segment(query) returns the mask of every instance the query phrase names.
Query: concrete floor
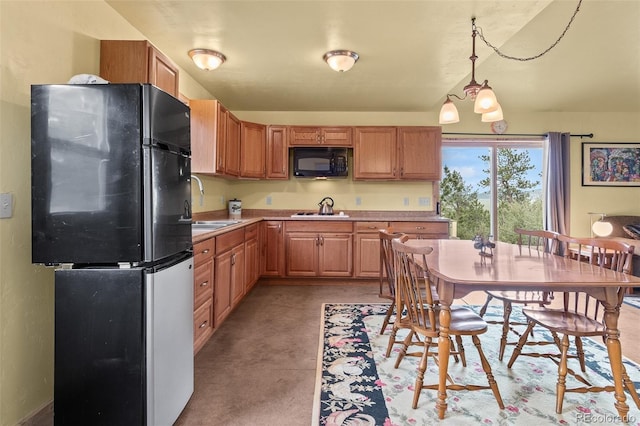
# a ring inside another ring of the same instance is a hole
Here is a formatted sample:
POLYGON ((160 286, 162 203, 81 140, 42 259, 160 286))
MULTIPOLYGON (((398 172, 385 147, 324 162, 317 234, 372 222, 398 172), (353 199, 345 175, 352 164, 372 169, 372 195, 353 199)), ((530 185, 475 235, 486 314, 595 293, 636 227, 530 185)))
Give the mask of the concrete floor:
MULTIPOLYGON (((320 331, 321 305, 325 303, 348 302, 357 303, 386 302, 379 298, 377 284, 347 284, 339 285, 284 286, 270 285, 256 285, 195 357, 195 391, 175 426, 288 426, 309 425, 311 421, 320 331)), ((637 337, 636 324, 640 323, 640 309, 623 304, 619 325, 624 356, 640 363, 640 341, 637 337)), ((52 414, 50 408, 26 424, 36 426, 52 425, 52 414)), ((484 292, 475 292, 466 296, 460 303, 481 305, 485 300, 484 292)))

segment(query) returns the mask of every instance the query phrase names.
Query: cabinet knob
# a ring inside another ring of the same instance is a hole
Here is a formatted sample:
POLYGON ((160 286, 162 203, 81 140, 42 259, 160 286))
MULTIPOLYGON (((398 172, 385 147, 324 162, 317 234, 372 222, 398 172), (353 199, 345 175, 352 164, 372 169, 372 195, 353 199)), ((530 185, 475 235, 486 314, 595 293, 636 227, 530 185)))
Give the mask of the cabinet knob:
POLYGON ((208 249, 204 249, 202 252, 202 254, 206 254, 209 253, 210 250, 208 249))
POLYGON ((205 281, 201 283, 200 286, 201 287, 206 287, 208 285, 208 281, 205 281))
POLYGON ((206 327, 208 322, 208 321, 205 320, 199 327, 201 329, 206 327))

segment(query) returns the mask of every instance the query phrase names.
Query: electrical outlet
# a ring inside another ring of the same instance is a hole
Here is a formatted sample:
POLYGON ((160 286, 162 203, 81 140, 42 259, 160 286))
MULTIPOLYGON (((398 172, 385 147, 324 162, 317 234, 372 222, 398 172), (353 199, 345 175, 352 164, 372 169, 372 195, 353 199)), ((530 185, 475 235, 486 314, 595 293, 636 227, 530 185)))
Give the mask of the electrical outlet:
POLYGON ((266 203, 266 205, 271 205, 272 203, 272 198, 271 196, 267 196, 265 201, 266 203))
POLYGON ((359 196, 355 198, 355 204, 358 206, 362 205, 361 204, 361 196, 360 198, 359 196))
POLYGON ((2 193, 0 196, 0 218, 11 218, 13 209, 13 198, 11 193, 2 193))
POLYGON ((403 202, 404 206, 409 206, 410 202, 409 204, 409 197, 404 197, 403 202))
POLYGON ((224 196, 220 196, 220 203, 224 205, 225 204, 225 200, 224 196))
POLYGON ((431 201, 430 197, 419 197, 419 205, 421 206, 425 206, 427 207, 431 205, 431 201))

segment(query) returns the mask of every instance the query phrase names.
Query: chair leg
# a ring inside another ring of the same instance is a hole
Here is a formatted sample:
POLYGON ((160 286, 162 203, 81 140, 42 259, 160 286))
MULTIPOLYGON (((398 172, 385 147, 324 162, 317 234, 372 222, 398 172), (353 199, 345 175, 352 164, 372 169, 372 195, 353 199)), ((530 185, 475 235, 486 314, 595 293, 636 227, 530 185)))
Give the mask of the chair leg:
POLYGON ((383 335, 385 331, 387 326, 389 325, 391 316, 393 315, 395 308, 395 302, 391 302, 388 308, 380 331, 380 335, 383 335))
MULTIPOLYGON (((465 367, 467 366, 466 362, 466 358, 464 346, 463 344, 461 335, 456 335, 455 337, 456 341, 457 351, 458 352, 463 366, 465 367)), ((455 356, 454 354, 454 358, 457 363, 458 360, 457 356, 455 356)))
POLYGON ((486 311, 490 302, 493 298, 494 297, 489 294, 487 294, 487 296, 486 300, 484 304, 481 308, 479 312, 479 316, 482 317, 486 314, 486 311))
POLYGON ((399 327, 399 322, 396 318, 396 320, 393 325, 391 333, 389 337, 386 354, 385 353, 386 358, 389 358, 394 344, 396 343, 396 338, 399 327))
POLYGON ((512 353, 511 357, 508 363, 507 368, 511 368, 517 358, 520 354, 523 348, 527 341, 528 337, 531 333, 536 323, 529 321, 527 328, 520 338, 512 353))
POLYGON ((412 407, 415 409, 418 408, 418 400, 422 391, 422 386, 424 382, 424 372, 427 371, 427 361, 429 357, 429 347, 430 339, 426 339, 424 343, 424 350, 420 359, 420 364, 418 367, 418 373, 416 376, 416 381, 415 388, 413 391, 413 403, 412 407))
POLYGON ((640 399, 634 385, 633 381, 631 381, 623 364, 623 383, 626 388, 630 394, 635 403, 638 409, 639 407, 640 409, 640 399))
POLYGON ((575 340, 576 349, 576 353, 580 363, 582 373, 586 372, 585 358, 582 341, 580 337, 576 336, 574 340, 575 340))
POLYGON ((503 359, 504 353, 507 343, 507 337, 510 330, 510 325, 509 321, 512 310, 512 306, 511 302, 507 301, 503 301, 503 327, 499 350, 499 360, 502 361, 503 359))
POLYGON ((477 335, 472 335, 472 340, 478 352, 483 369, 487 377, 489 385, 500 408, 500 409, 504 409, 504 404, 490 366, 485 356, 481 346, 480 340, 477 335))
POLYGON ((565 334, 562 339, 561 344, 561 356, 560 361, 558 365, 558 379, 556 389, 557 387, 556 411, 557 415, 562 413, 563 400, 566 387, 567 363, 569 343, 568 335, 565 334))
MULTIPOLYGON (((398 368, 403 358, 406 356, 408 348, 412 343, 412 339, 414 334, 414 332, 412 329, 405 338, 403 342, 403 345, 399 353, 395 363, 394 368, 398 368)), ((427 350, 427 348, 425 348, 425 353, 427 350)), ((427 344, 425 341, 425 345, 427 344)))

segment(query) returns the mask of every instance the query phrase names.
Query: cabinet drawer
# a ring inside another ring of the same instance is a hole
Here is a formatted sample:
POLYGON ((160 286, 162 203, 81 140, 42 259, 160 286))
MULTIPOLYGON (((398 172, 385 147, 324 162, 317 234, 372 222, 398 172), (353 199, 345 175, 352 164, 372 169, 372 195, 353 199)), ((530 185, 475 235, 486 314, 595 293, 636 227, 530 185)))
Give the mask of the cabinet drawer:
POLYGON ((286 227, 286 232, 308 232, 312 233, 315 232, 322 233, 326 232, 337 233, 353 233, 353 223, 348 221, 342 221, 328 220, 326 221, 287 221, 285 225, 286 227))
POLYGON ((245 234, 244 227, 221 235, 216 237, 216 255, 224 252, 229 250, 234 247, 244 242, 245 234))
POLYGON ((356 228, 356 232, 361 233, 377 233, 379 229, 384 229, 388 227, 388 222, 382 222, 369 221, 365 222, 356 222, 355 226, 356 228))
POLYGON ((200 264, 206 261, 207 259, 212 257, 214 252, 215 246, 215 238, 211 238, 204 241, 198 243, 193 245, 194 255, 194 265, 198 266, 200 264))
POLYGON ((245 241, 251 240, 252 239, 256 239, 258 235, 258 225, 257 223, 255 224, 249 225, 244 228, 245 230, 245 241))
POLYGON ((213 260, 209 258, 209 261, 197 266, 194 271, 194 307, 197 308, 204 303, 207 299, 211 299, 213 295, 213 260))
POLYGON ((211 299, 194 311, 194 347, 195 351, 199 350, 213 332, 212 320, 213 316, 213 305, 211 299))
POLYGON ((448 234, 448 222, 391 222, 390 225, 394 232, 401 232, 411 234, 430 234, 441 235, 445 239, 448 234))

